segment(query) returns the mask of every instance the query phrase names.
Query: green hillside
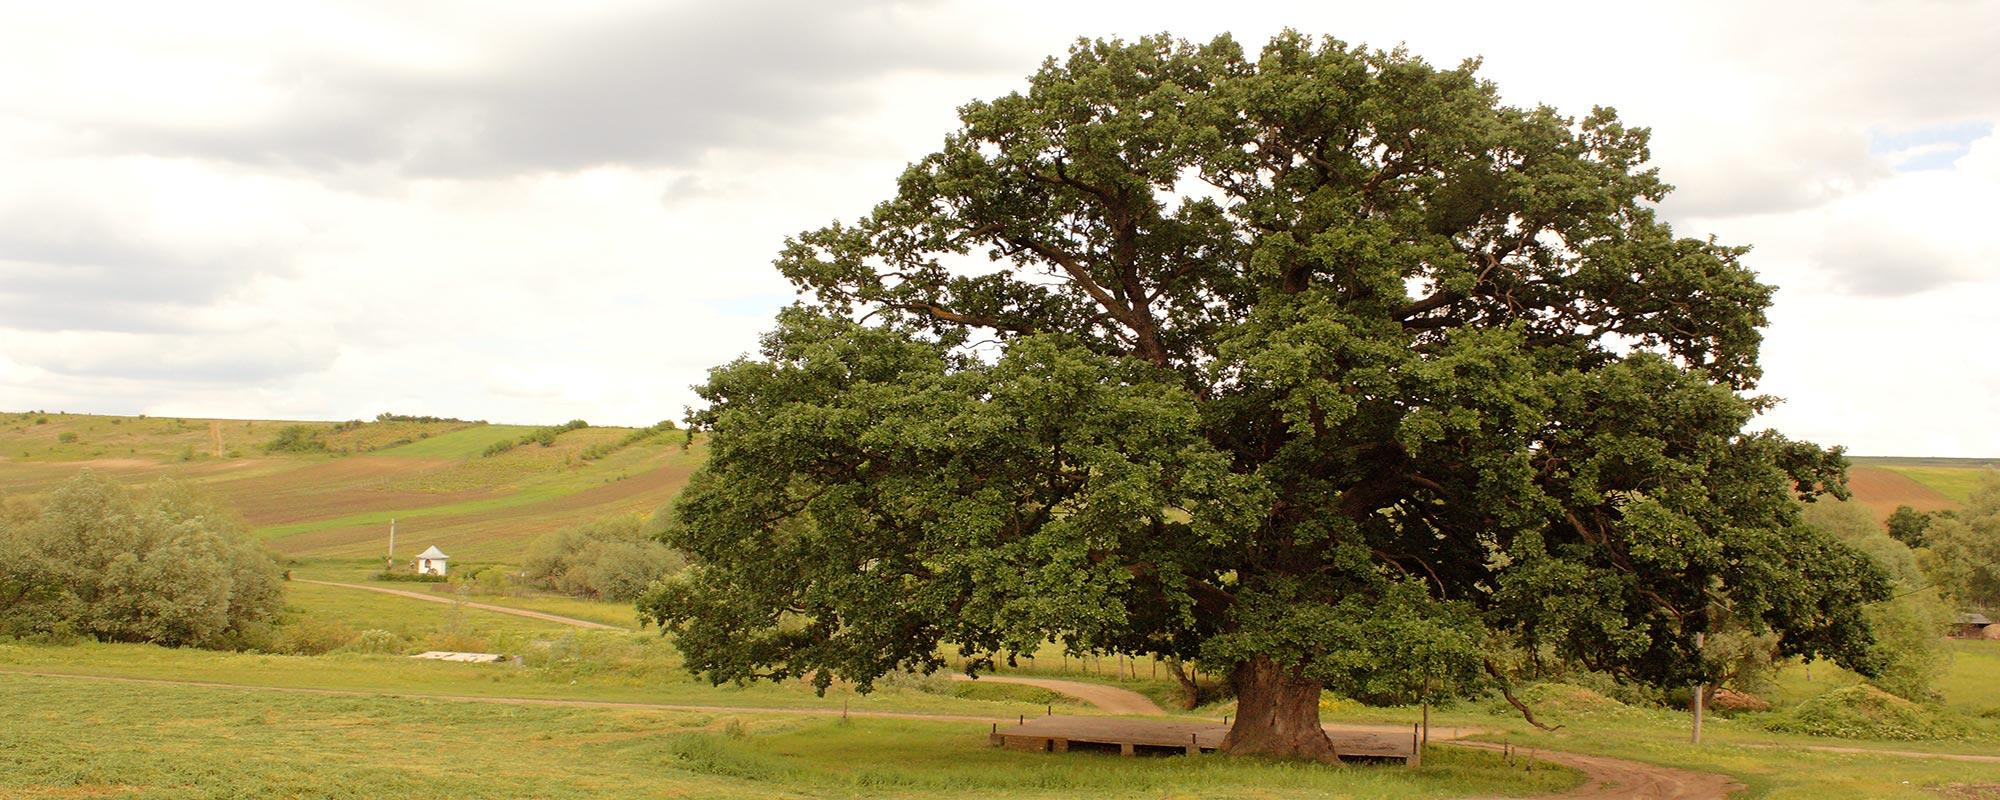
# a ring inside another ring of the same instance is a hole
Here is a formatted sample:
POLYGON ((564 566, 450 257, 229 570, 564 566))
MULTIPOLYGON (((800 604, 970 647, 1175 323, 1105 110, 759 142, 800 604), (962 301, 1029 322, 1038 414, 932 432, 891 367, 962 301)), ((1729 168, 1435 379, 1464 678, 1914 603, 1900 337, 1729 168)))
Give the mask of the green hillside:
POLYGON ((397 520, 397 551, 409 554, 435 544, 461 560, 515 562, 528 542, 549 531, 604 516, 653 513, 676 493, 702 457, 699 441, 687 448, 681 432, 619 427, 556 428, 389 416, 369 421, 329 422, 104 416, 31 411, 0 413, 0 495, 35 495, 87 468, 132 484, 168 478, 194 483, 229 503, 274 550, 293 558, 370 558, 386 552, 389 519, 397 520))

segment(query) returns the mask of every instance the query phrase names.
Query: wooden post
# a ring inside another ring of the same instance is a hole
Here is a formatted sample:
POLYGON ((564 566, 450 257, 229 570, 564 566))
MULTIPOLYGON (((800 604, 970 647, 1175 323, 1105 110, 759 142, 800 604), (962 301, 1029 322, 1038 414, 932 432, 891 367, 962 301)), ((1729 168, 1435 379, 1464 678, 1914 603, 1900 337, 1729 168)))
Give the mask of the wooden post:
POLYGON ((1413 748, 1411 757, 1406 763, 1411 767, 1417 767, 1421 766, 1423 747, 1425 743, 1420 737, 1418 726, 1413 723, 1413 748))
POLYGON ((1194 733, 1190 733, 1190 741, 1186 752, 1188 756, 1197 755, 1201 752, 1198 742, 1198 735, 1194 733))
POLYGON ((1427 698, 1422 706, 1422 720, 1420 724, 1421 730, 1421 742, 1427 745, 1428 741, 1429 718, 1430 705, 1427 698))
MULTIPOLYGON (((1691 741, 1693 745, 1701 745, 1705 698, 1705 683, 1696 683, 1693 688, 1693 723, 1691 741)), ((1704 634, 1698 632, 1695 636, 1695 642, 1698 653, 1704 646, 1704 634)))

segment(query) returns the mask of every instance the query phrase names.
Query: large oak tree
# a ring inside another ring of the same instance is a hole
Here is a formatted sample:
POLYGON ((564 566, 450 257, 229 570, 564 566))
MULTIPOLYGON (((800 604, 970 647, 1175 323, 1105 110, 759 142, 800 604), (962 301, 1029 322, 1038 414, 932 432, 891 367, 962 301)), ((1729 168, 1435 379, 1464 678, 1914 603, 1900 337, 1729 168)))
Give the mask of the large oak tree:
POLYGON ((1227 37, 1200 46, 1167 37, 1082 43, 1035 74, 1026 91, 961 108, 962 128, 901 176, 895 195, 858 220, 800 234, 776 262, 807 299, 783 315, 758 354, 714 369, 690 422, 710 434, 710 458, 674 508, 667 536, 695 565, 644 601, 698 670, 717 681, 763 678, 870 681, 894 669, 936 669, 955 650, 977 671, 1055 639, 1076 650, 1189 658, 1226 672, 1241 708, 1224 749, 1323 759, 1333 752, 1317 721, 1322 688, 1376 695, 1410 686, 1409 669, 1452 679, 1509 673, 1497 651, 1549 655, 1659 686, 1713 676, 1693 640, 1719 624, 1779 634, 1783 651, 1874 669, 1860 606, 1885 595, 1885 576, 1862 556, 1800 523, 1797 497, 1844 492, 1844 460, 1825 449, 1744 428, 1769 400, 1752 395, 1770 290, 1739 262, 1745 249, 1676 235, 1651 209, 1669 189, 1647 166, 1647 134, 1602 108, 1581 119, 1504 105, 1471 64, 1440 70, 1410 56, 1284 33, 1253 59, 1227 37))

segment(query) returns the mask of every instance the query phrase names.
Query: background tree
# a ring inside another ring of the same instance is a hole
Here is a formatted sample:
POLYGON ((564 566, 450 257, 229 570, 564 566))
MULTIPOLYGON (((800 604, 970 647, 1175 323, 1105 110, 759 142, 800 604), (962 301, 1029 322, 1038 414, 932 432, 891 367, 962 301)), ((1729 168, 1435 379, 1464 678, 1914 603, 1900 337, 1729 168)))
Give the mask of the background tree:
POLYGON ((2000 608, 2000 470, 1984 475, 1965 509, 1937 516, 1926 530, 1926 547, 1919 555, 1925 571, 1952 601, 1964 607, 1992 610, 2000 608))
POLYGON ((804 233, 787 243, 776 265, 810 300, 782 316, 759 354, 713 370, 689 423, 712 432, 710 458, 676 506, 665 538, 695 562, 645 601, 698 670, 717 681, 803 676, 868 682, 891 669, 936 669, 948 645, 977 671, 1055 638, 1072 649, 1191 658, 1226 671, 1240 704, 1225 750, 1330 758, 1317 713, 1323 687, 1368 687, 1410 669, 1424 642, 1508 640, 1648 684, 1686 686, 1717 671, 1692 644, 1722 609, 1748 632, 1776 631, 1781 653, 1833 657, 1867 674, 1878 669, 1861 605, 1886 595, 1887 577, 1866 557, 1800 522, 1796 496, 1844 495, 1844 460, 1835 452, 1743 427, 1769 400, 1750 395, 1770 290, 1738 261, 1744 249, 1676 235, 1651 209, 1669 188, 1647 167, 1647 135, 1600 108, 1582 119, 1502 105, 1471 61, 1456 68, 1286 32, 1252 60, 1230 39, 1083 42, 1033 75, 1027 91, 962 107, 962 128, 900 177, 895 195, 860 220, 804 233))
POLYGON ((539 587, 581 597, 628 602, 638 597, 652 582, 682 566, 684 560, 670 548, 657 541, 640 516, 624 516, 597 520, 542 536, 529 546, 523 570, 527 579, 539 587))
POLYGON ((1909 505, 1900 505, 1888 517, 1885 522, 1888 533, 1891 537, 1911 548, 1923 547, 1926 543, 1925 534, 1932 520, 1929 514, 1919 512, 1909 505))
POLYGON ((1918 554, 1890 534, 1868 509, 1856 503, 1821 503, 1805 508, 1804 521, 1865 554, 1891 576, 1893 595, 1888 601, 1869 604, 1863 610, 1877 639, 1872 648, 1877 669, 1869 681, 1883 690, 1913 700, 1935 700, 1935 683, 1944 673, 1950 657, 1943 638, 1954 615, 1944 595, 1921 568, 1918 554))
POLYGON ((54 491, 32 519, 18 521, 0 532, 0 594, 10 601, 0 607, 0 628, 15 634, 83 635, 103 640, 219 648, 240 647, 262 639, 283 608, 279 567, 225 510, 179 484, 164 481, 138 497, 121 485, 86 470, 54 491))

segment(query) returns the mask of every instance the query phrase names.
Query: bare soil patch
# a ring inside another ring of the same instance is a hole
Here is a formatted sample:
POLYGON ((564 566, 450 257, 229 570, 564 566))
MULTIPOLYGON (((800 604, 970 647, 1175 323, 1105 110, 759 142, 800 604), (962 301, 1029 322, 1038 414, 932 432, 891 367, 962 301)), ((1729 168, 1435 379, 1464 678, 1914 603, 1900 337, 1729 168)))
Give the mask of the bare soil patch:
POLYGON ((1960 508, 1960 504, 1907 476, 1888 469, 1858 465, 1850 468, 1849 485, 1855 500, 1869 507, 1879 519, 1884 519, 1899 506, 1908 505, 1919 511, 1936 511, 1960 508))

